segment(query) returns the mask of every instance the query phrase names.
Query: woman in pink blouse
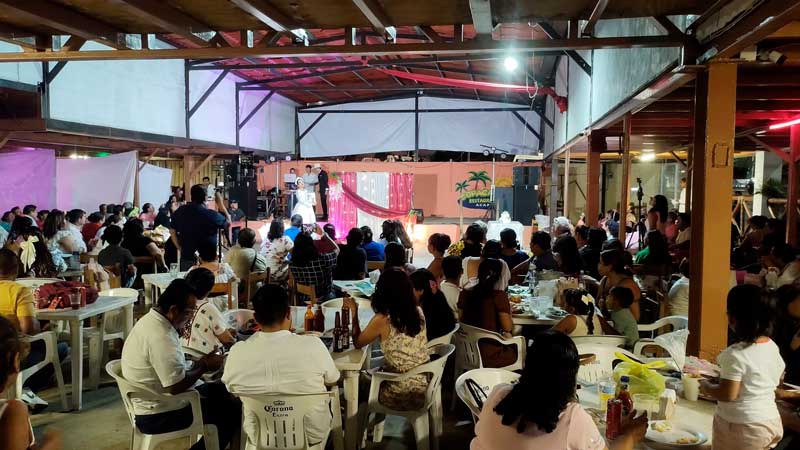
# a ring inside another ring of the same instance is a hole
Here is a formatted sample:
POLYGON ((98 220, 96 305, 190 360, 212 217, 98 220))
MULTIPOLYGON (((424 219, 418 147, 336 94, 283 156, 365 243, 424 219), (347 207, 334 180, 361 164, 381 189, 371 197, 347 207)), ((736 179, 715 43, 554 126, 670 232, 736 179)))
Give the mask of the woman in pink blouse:
POLYGON ((647 428, 646 414, 623 426, 623 434, 607 445, 603 437, 591 417, 577 402, 575 386, 579 363, 578 352, 572 340, 562 333, 547 331, 537 335, 527 353, 525 367, 518 383, 514 385, 503 384, 496 386, 483 406, 475 428, 476 436, 471 442, 470 450, 539 450, 632 450, 635 444, 643 439, 647 428))

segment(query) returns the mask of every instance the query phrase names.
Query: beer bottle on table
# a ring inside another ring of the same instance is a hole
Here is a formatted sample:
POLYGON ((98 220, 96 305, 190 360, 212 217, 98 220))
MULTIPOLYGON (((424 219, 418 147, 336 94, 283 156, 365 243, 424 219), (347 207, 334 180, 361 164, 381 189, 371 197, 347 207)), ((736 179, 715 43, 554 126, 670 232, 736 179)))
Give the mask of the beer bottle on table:
POLYGON ((311 305, 309 304, 307 307, 304 318, 304 331, 308 332, 314 330, 314 320, 315 316, 311 305))
POLYGON ((314 323, 313 330, 324 334, 325 328, 325 318, 322 309, 321 305, 317 305, 316 310, 314 317, 314 323))
POLYGON ((333 332, 333 352, 342 352, 342 332, 341 319, 340 312, 336 312, 335 317, 335 324, 333 332))
POLYGON ((355 309, 353 312, 352 327, 352 331, 351 333, 354 345, 359 336, 361 332, 358 316, 358 305, 356 302, 355 309))
POLYGON ((350 346, 350 326, 349 309, 343 307, 342 312, 342 350, 347 350, 350 346))

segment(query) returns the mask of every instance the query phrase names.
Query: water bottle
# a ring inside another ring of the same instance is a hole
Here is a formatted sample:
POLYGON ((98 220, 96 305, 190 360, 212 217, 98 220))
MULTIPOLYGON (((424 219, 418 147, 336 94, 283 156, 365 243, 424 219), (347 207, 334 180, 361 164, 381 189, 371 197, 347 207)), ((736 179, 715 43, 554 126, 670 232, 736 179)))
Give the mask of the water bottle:
POLYGON ((536 274, 536 270, 535 266, 533 262, 531 262, 529 268, 528 278, 529 282, 529 289, 532 295, 535 295, 535 290, 537 283, 536 274))

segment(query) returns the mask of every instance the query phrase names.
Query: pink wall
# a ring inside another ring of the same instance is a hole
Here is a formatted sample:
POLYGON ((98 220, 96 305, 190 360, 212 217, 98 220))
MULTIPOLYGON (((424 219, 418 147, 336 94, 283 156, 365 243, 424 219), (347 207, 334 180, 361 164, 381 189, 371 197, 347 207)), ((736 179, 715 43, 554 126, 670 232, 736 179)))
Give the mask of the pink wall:
MULTIPOLYGON (((301 160, 303 161, 278 162, 281 183, 284 175, 291 168, 295 168, 298 174, 303 174, 305 165, 319 163, 329 174, 333 172, 375 172, 414 173, 416 179, 413 199, 415 207, 422 207, 426 216, 448 217, 453 218, 459 216, 458 194, 455 189, 456 183, 468 179, 470 171, 486 171, 491 177, 492 171, 492 162, 373 162, 327 161, 301 160)), ((495 163, 495 174, 496 184, 503 185, 503 181, 510 186, 513 171, 513 167, 539 165, 528 163, 499 162, 495 163)), ((264 170, 258 170, 258 190, 271 189, 275 184, 276 176, 275 165, 259 164, 264 170)), ((485 211, 464 208, 464 217, 482 217, 485 211)))

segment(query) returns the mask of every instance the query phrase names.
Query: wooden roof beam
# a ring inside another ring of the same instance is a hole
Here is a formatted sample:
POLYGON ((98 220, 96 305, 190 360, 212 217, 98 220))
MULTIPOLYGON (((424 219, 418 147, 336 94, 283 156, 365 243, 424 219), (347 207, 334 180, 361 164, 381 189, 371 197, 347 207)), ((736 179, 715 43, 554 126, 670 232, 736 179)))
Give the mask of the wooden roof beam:
POLYGON ((121 31, 105 23, 58 4, 41 0, 26 0, 21 2, 17 0, 0 0, 2 7, 13 14, 22 16, 41 25, 89 40, 96 41, 118 50, 127 49, 126 45, 120 39, 121 31))
POLYGON ((396 31, 392 25, 392 22, 382 7, 374 0, 352 0, 354 5, 359 9, 362 14, 370 23, 373 29, 387 42, 394 41, 396 35, 396 31))
POLYGON ((608 5, 609 0, 598 0, 588 20, 584 25, 581 30, 580 35, 582 36, 589 37, 593 35, 595 27, 605 10, 608 5))
POLYGON ((474 28, 479 38, 482 36, 487 36, 491 37, 492 32, 494 29, 494 22, 492 16, 490 0, 470 0, 469 3, 474 28))
POLYGON ((304 31, 297 31, 302 29, 299 23, 284 14, 267 0, 229 0, 235 5, 272 29, 280 33, 291 33, 295 38, 304 41, 307 45, 307 36, 304 31))
POLYGON ((126 4, 137 11, 138 15, 170 33, 180 36, 198 47, 208 47, 208 42, 193 34, 192 30, 196 32, 208 31, 210 27, 200 22, 178 10, 171 7, 166 3, 158 0, 121 0, 126 4))
POLYGON ((474 40, 462 43, 432 43, 372 44, 352 46, 315 46, 311 47, 293 46, 264 47, 184 48, 152 50, 86 51, 72 52, 18 53, 0 53, 0 62, 58 61, 63 60, 129 60, 184 59, 202 60, 217 59, 237 59, 247 57, 276 58, 287 57, 354 56, 415 55, 474 55, 476 59, 487 54, 528 53, 532 52, 623 48, 644 48, 681 47, 683 40, 668 36, 637 36, 635 37, 612 37, 581 39, 524 40, 508 41, 474 40))

